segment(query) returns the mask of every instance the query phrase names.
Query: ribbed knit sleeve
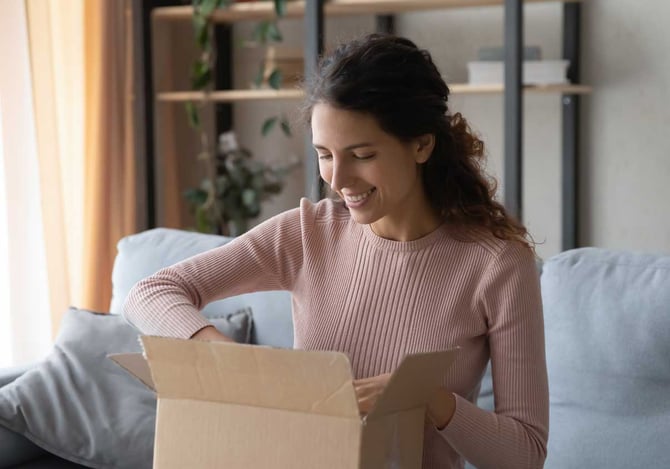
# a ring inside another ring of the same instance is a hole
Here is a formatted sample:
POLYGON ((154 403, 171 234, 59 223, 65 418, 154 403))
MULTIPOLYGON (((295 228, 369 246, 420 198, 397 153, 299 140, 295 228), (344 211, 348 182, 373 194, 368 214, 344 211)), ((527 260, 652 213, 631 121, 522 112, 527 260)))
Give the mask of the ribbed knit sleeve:
POLYGON ((441 433, 452 447, 478 468, 542 468, 545 459, 548 434, 548 386, 545 361, 544 332, 538 274, 531 251, 517 243, 508 243, 505 248, 493 259, 487 273, 482 279, 477 294, 489 325, 488 332, 495 403, 495 413, 487 412, 458 395, 454 417, 441 433))
POLYGON ((136 284, 131 290, 124 306, 124 317, 144 334, 183 338, 188 338, 210 323, 199 311, 211 301, 254 291, 290 290, 303 261, 303 226, 298 208, 283 213, 266 221, 243 235, 222 246, 190 258, 160 271, 136 284))

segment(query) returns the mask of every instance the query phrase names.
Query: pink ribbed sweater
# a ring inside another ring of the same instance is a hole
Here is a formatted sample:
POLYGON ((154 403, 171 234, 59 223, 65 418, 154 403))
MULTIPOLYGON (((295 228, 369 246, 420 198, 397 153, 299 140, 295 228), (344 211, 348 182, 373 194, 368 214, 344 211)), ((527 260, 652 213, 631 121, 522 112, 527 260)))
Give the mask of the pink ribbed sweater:
POLYGON ((341 203, 325 200, 315 204, 303 199, 300 208, 280 214, 226 245, 184 261, 136 284, 125 305, 125 317, 144 333, 187 338, 209 323, 198 311, 209 302, 229 296, 260 290, 290 290, 293 298, 294 346, 301 349, 342 351, 349 355, 357 379, 392 371, 406 353, 436 351, 458 345, 463 348, 443 385, 456 394, 456 411, 447 427, 440 431, 431 426, 426 427, 423 468, 463 468, 463 457, 479 467, 510 468, 542 467, 545 455, 548 430, 548 391, 544 350, 543 322, 538 276, 532 252, 519 243, 502 241, 489 235, 457 233, 445 224, 425 237, 405 243, 376 237, 369 226, 355 223, 341 203), (483 411, 474 404, 489 356, 492 362, 496 412, 483 411))

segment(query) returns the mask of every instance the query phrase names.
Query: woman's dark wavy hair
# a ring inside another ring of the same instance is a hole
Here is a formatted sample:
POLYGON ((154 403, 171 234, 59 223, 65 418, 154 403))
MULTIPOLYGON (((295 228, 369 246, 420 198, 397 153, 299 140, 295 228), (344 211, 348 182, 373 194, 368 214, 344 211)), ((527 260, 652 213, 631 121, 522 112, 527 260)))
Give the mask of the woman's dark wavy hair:
POLYGON ((362 112, 374 117, 384 131, 405 142, 426 134, 435 135, 435 147, 429 159, 422 166, 422 178, 428 198, 433 207, 448 223, 484 229, 501 239, 520 241, 530 247, 533 243, 525 227, 517 220, 508 214, 502 205, 494 199, 497 183, 483 171, 484 144, 471 130, 466 120, 460 113, 449 114, 447 104, 449 89, 428 52, 419 48, 411 41, 405 38, 382 34, 371 34, 343 44, 321 59, 316 73, 305 81, 306 98, 303 111, 306 122, 310 121, 313 107, 318 103, 326 103, 341 109, 362 112))

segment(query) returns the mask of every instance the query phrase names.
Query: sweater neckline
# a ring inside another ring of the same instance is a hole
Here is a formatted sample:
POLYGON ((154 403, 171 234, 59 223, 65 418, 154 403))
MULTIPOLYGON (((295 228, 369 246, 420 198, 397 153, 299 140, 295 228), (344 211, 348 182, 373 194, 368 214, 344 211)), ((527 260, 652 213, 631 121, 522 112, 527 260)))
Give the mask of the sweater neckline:
POLYGON ((443 223, 431 232, 417 239, 409 241, 397 241, 384 238, 374 233, 370 224, 364 225, 363 228, 363 233, 366 239, 373 245, 384 250, 409 252, 421 250, 435 243, 438 239, 442 237, 446 225, 443 223))

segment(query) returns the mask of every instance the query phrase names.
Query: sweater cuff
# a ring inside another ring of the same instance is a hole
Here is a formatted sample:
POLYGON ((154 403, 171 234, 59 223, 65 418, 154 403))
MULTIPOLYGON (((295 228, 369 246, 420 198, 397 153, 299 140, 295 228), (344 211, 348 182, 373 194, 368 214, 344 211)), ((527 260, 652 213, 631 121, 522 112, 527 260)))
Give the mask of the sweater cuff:
POLYGON ((200 330, 208 326, 212 326, 213 324, 200 314, 193 314, 189 315, 185 315, 177 318, 170 318, 158 328, 158 335, 169 337, 184 339, 189 339, 200 330))
POLYGON ((476 425, 468 417, 468 408, 473 405, 473 404, 454 392, 455 400, 455 410, 449 423, 442 429, 435 428, 442 436, 448 440, 457 435, 469 434, 467 432, 476 432, 476 425))

